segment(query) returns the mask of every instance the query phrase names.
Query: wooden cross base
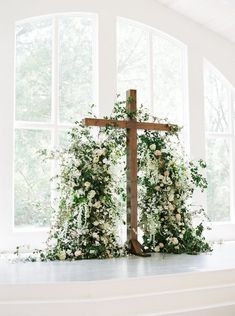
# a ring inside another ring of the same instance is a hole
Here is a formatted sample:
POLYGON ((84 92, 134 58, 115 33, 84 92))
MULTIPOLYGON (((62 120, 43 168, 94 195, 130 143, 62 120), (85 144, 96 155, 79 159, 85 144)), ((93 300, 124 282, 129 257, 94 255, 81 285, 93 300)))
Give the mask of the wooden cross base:
POLYGON ((150 253, 146 253, 144 250, 143 246, 140 244, 138 240, 130 240, 128 244, 128 249, 129 253, 133 254, 137 256, 146 257, 150 257, 151 255, 150 253))

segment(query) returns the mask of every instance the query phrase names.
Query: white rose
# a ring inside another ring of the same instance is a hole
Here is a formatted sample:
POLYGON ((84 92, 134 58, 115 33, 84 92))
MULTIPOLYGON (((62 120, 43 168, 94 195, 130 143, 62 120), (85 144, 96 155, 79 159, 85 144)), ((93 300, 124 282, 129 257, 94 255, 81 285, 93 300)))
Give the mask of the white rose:
POLYGON ((159 243, 159 247, 162 248, 164 248, 164 244, 163 243, 159 243))
POLYGON ((87 181, 84 183, 84 185, 87 189, 88 188, 91 186, 91 183, 87 181))
POLYGON ((151 144, 149 147, 151 151, 152 149, 152 151, 156 150, 156 145, 155 144, 151 144))
POLYGON ((157 155, 157 157, 161 156, 161 151, 160 150, 156 150, 154 153, 156 157, 157 155))
POLYGON ((100 223, 96 221, 94 222, 93 223, 94 226, 98 226, 99 224, 100 223))
POLYGON ((102 206, 100 201, 97 201, 94 205, 95 208, 100 208, 102 206))
POLYGON ((173 237, 172 240, 171 240, 174 245, 177 245, 179 243, 177 238, 175 237, 173 237))
POLYGON ((88 195, 89 195, 90 198, 93 198, 96 194, 97 193, 93 190, 91 190, 88 195))
POLYGON ((66 252, 67 251, 63 250, 59 252, 58 257, 59 255, 59 260, 65 260, 66 258, 66 252))
POLYGON ((81 250, 76 250, 75 255, 77 257, 81 256, 82 254, 81 250))

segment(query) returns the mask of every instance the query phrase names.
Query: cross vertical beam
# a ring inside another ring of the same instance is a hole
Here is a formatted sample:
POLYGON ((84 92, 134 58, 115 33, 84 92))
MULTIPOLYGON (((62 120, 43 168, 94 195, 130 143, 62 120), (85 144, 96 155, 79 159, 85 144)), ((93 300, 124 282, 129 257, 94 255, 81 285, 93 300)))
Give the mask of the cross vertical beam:
MULTIPOLYGON (((127 175, 127 241, 133 240, 137 240, 137 128, 127 128, 127 157, 126 161, 127 175)), ((134 115, 130 119, 130 124, 135 125, 136 121, 136 90, 128 90, 126 94, 127 101, 126 102, 126 107, 128 111, 134 115)))

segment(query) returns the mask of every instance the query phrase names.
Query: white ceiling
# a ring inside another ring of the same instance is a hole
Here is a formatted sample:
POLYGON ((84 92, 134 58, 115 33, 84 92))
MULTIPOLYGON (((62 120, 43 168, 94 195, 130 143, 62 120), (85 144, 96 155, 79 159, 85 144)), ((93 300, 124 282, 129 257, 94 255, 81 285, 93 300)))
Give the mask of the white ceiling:
POLYGON ((178 12, 188 17, 206 27, 209 29, 214 31, 234 42, 235 42, 235 0, 157 0, 157 1, 178 12))

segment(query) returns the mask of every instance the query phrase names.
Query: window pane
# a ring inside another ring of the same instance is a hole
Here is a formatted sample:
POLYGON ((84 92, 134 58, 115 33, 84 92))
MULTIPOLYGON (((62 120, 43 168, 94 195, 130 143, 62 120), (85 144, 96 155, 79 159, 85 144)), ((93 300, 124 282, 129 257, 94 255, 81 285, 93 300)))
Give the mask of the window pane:
POLYGON ((149 70, 148 47, 148 32, 145 28, 124 20, 119 18, 117 26, 117 59, 118 57, 117 66, 117 92, 121 95, 121 99, 125 101, 126 95, 126 90, 133 89, 137 89, 138 104, 143 103, 146 107, 150 105, 149 95, 150 91, 149 82, 149 70))
POLYGON ((168 118, 171 122, 183 125, 183 116, 184 94, 184 66, 183 68, 184 60, 184 49, 178 46, 171 40, 166 39, 159 36, 153 36, 153 70, 154 110, 156 116, 162 118, 168 118))
POLYGON ((52 18, 38 18, 30 22, 18 24, 16 27, 16 120, 35 121, 50 121, 51 105, 51 91, 52 49, 52 18))
POLYGON ((210 132, 230 132, 230 123, 229 119, 230 113, 230 93, 231 89, 227 82, 223 78, 221 74, 215 69, 210 65, 206 63, 205 66, 204 76, 205 92, 206 130, 210 132))
POLYGON ((59 20, 59 46, 60 88, 60 121, 73 123, 86 115, 89 110, 89 106, 95 102, 95 71, 94 56, 96 48, 94 40, 95 36, 95 27, 94 18, 84 17, 61 17, 59 20))
POLYGON ((231 148, 229 139, 225 138, 209 138, 207 141, 207 177, 208 181, 207 200, 208 215, 212 221, 230 221, 230 179, 231 173, 230 158, 231 148))
POLYGON ((67 147, 69 144, 70 139, 70 135, 67 133, 71 130, 60 130, 59 133, 59 148, 63 148, 62 149, 67 147))
POLYGON ((50 132, 46 131, 32 130, 16 130, 15 137, 15 226, 45 226, 49 224, 50 214, 50 170, 49 163, 43 163, 37 152, 38 150, 48 148, 50 145, 50 132))

